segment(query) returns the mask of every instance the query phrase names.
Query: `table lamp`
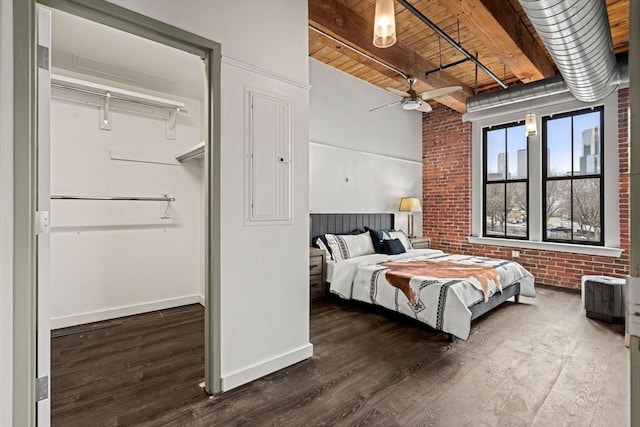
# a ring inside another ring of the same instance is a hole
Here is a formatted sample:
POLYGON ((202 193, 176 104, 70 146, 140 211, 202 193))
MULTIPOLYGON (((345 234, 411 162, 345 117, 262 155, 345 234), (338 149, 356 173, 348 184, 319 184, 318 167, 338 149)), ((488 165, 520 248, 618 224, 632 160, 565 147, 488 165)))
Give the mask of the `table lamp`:
POLYGON ((406 198, 401 198, 399 209, 399 211, 404 212, 409 212, 408 217, 408 237, 411 238, 415 237, 413 233, 413 212, 422 212, 420 201, 418 198, 410 197, 406 198))

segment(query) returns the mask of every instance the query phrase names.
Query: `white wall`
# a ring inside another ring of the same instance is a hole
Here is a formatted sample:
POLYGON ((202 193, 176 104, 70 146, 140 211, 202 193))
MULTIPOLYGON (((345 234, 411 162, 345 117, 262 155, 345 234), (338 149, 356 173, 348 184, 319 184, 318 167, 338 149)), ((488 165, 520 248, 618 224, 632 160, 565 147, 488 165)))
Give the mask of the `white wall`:
MULTIPOLYGON (((315 60, 309 58, 311 90, 310 105, 310 206, 311 212, 396 212, 396 228, 406 229, 406 214, 397 211, 401 197, 422 197, 422 117, 420 112, 402 110, 398 105, 370 112, 372 108, 399 100, 395 95, 315 60)), ((414 216, 414 233, 422 236, 422 216, 418 212, 414 216)))
POLYGON ((111 112, 111 131, 99 129, 99 108, 53 98, 51 112, 51 194, 75 195, 160 197, 164 193, 170 193, 177 200, 170 205, 170 219, 161 219, 166 202, 51 200, 51 312, 53 329, 195 302, 201 298, 201 284, 203 280, 202 168, 199 161, 175 165, 110 159, 112 152, 143 159, 172 161, 175 153, 185 150, 201 140, 201 103, 193 100, 185 102, 190 114, 178 118, 175 140, 166 139, 166 119, 115 110, 111 112))
POLYGON ((274 0, 270 1, 256 0, 232 1, 114 0, 115 3, 221 43, 223 56, 222 79, 222 143, 221 246, 223 250, 221 258, 221 340, 222 388, 227 390, 311 356, 313 347, 309 344, 308 227, 308 67, 307 3, 303 1, 274 0), (244 221, 244 90, 248 86, 273 92, 293 101, 293 225, 245 226, 244 221))
POLYGON ((221 43, 223 56, 245 62, 297 82, 308 83, 308 64, 307 3, 303 0, 179 0, 109 0, 111 2, 217 42, 221 43))
POLYGON ((0 425, 12 425, 11 411, 12 407, 13 371, 12 342, 13 295, 12 256, 13 234, 12 216, 13 206, 13 167, 13 118, 12 105, 13 99, 12 92, 13 88, 12 9, 12 1, 0 1, 0 201, 0 353, 0 425))

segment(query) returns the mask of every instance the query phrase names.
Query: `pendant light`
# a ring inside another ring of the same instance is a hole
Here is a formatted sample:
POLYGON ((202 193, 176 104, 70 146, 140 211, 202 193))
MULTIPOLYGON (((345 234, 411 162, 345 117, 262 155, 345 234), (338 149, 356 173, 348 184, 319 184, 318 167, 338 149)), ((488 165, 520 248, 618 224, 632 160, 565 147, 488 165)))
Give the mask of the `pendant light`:
POLYGON ((376 0, 375 10, 373 42, 374 46, 381 48, 386 48, 395 44, 396 40, 395 15, 394 10, 394 4, 393 0, 376 0))
POLYGON ((525 134, 528 138, 528 136, 533 136, 537 135, 537 126, 536 117, 534 113, 530 113, 525 116, 525 134))

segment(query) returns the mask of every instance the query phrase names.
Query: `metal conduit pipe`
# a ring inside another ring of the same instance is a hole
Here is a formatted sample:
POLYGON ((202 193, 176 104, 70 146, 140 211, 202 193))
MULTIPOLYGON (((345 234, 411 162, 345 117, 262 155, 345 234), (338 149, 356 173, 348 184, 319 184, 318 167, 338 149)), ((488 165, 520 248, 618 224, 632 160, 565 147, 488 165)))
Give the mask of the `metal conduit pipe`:
POLYGON ((585 102, 593 102, 604 98, 616 88, 609 84, 616 74, 616 62, 607 13, 605 0, 518 0, 541 38, 569 89, 576 99, 585 102))
POLYGON ((506 89, 507 85, 473 55, 464 48, 439 27, 425 16, 417 9, 406 0, 398 0, 398 2, 419 19, 428 26, 438 35, 459 51, 461 53, 469 60, 473 62, 483 71, 499 84, 502 88, 506 89))

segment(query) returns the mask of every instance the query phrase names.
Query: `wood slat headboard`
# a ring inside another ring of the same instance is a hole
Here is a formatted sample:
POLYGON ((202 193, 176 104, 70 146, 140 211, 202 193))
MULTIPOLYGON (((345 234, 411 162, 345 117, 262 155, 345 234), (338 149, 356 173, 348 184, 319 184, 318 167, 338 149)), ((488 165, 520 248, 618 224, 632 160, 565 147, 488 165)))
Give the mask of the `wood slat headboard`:
POLYGON ((325 234, 342 234, 350 232, 354 229, 362 229, 366 226, 372 229, 394 229, 394 213, 348 213, 340 214, 318 213, 312 213, 310 216, 310 237, 325 234))

